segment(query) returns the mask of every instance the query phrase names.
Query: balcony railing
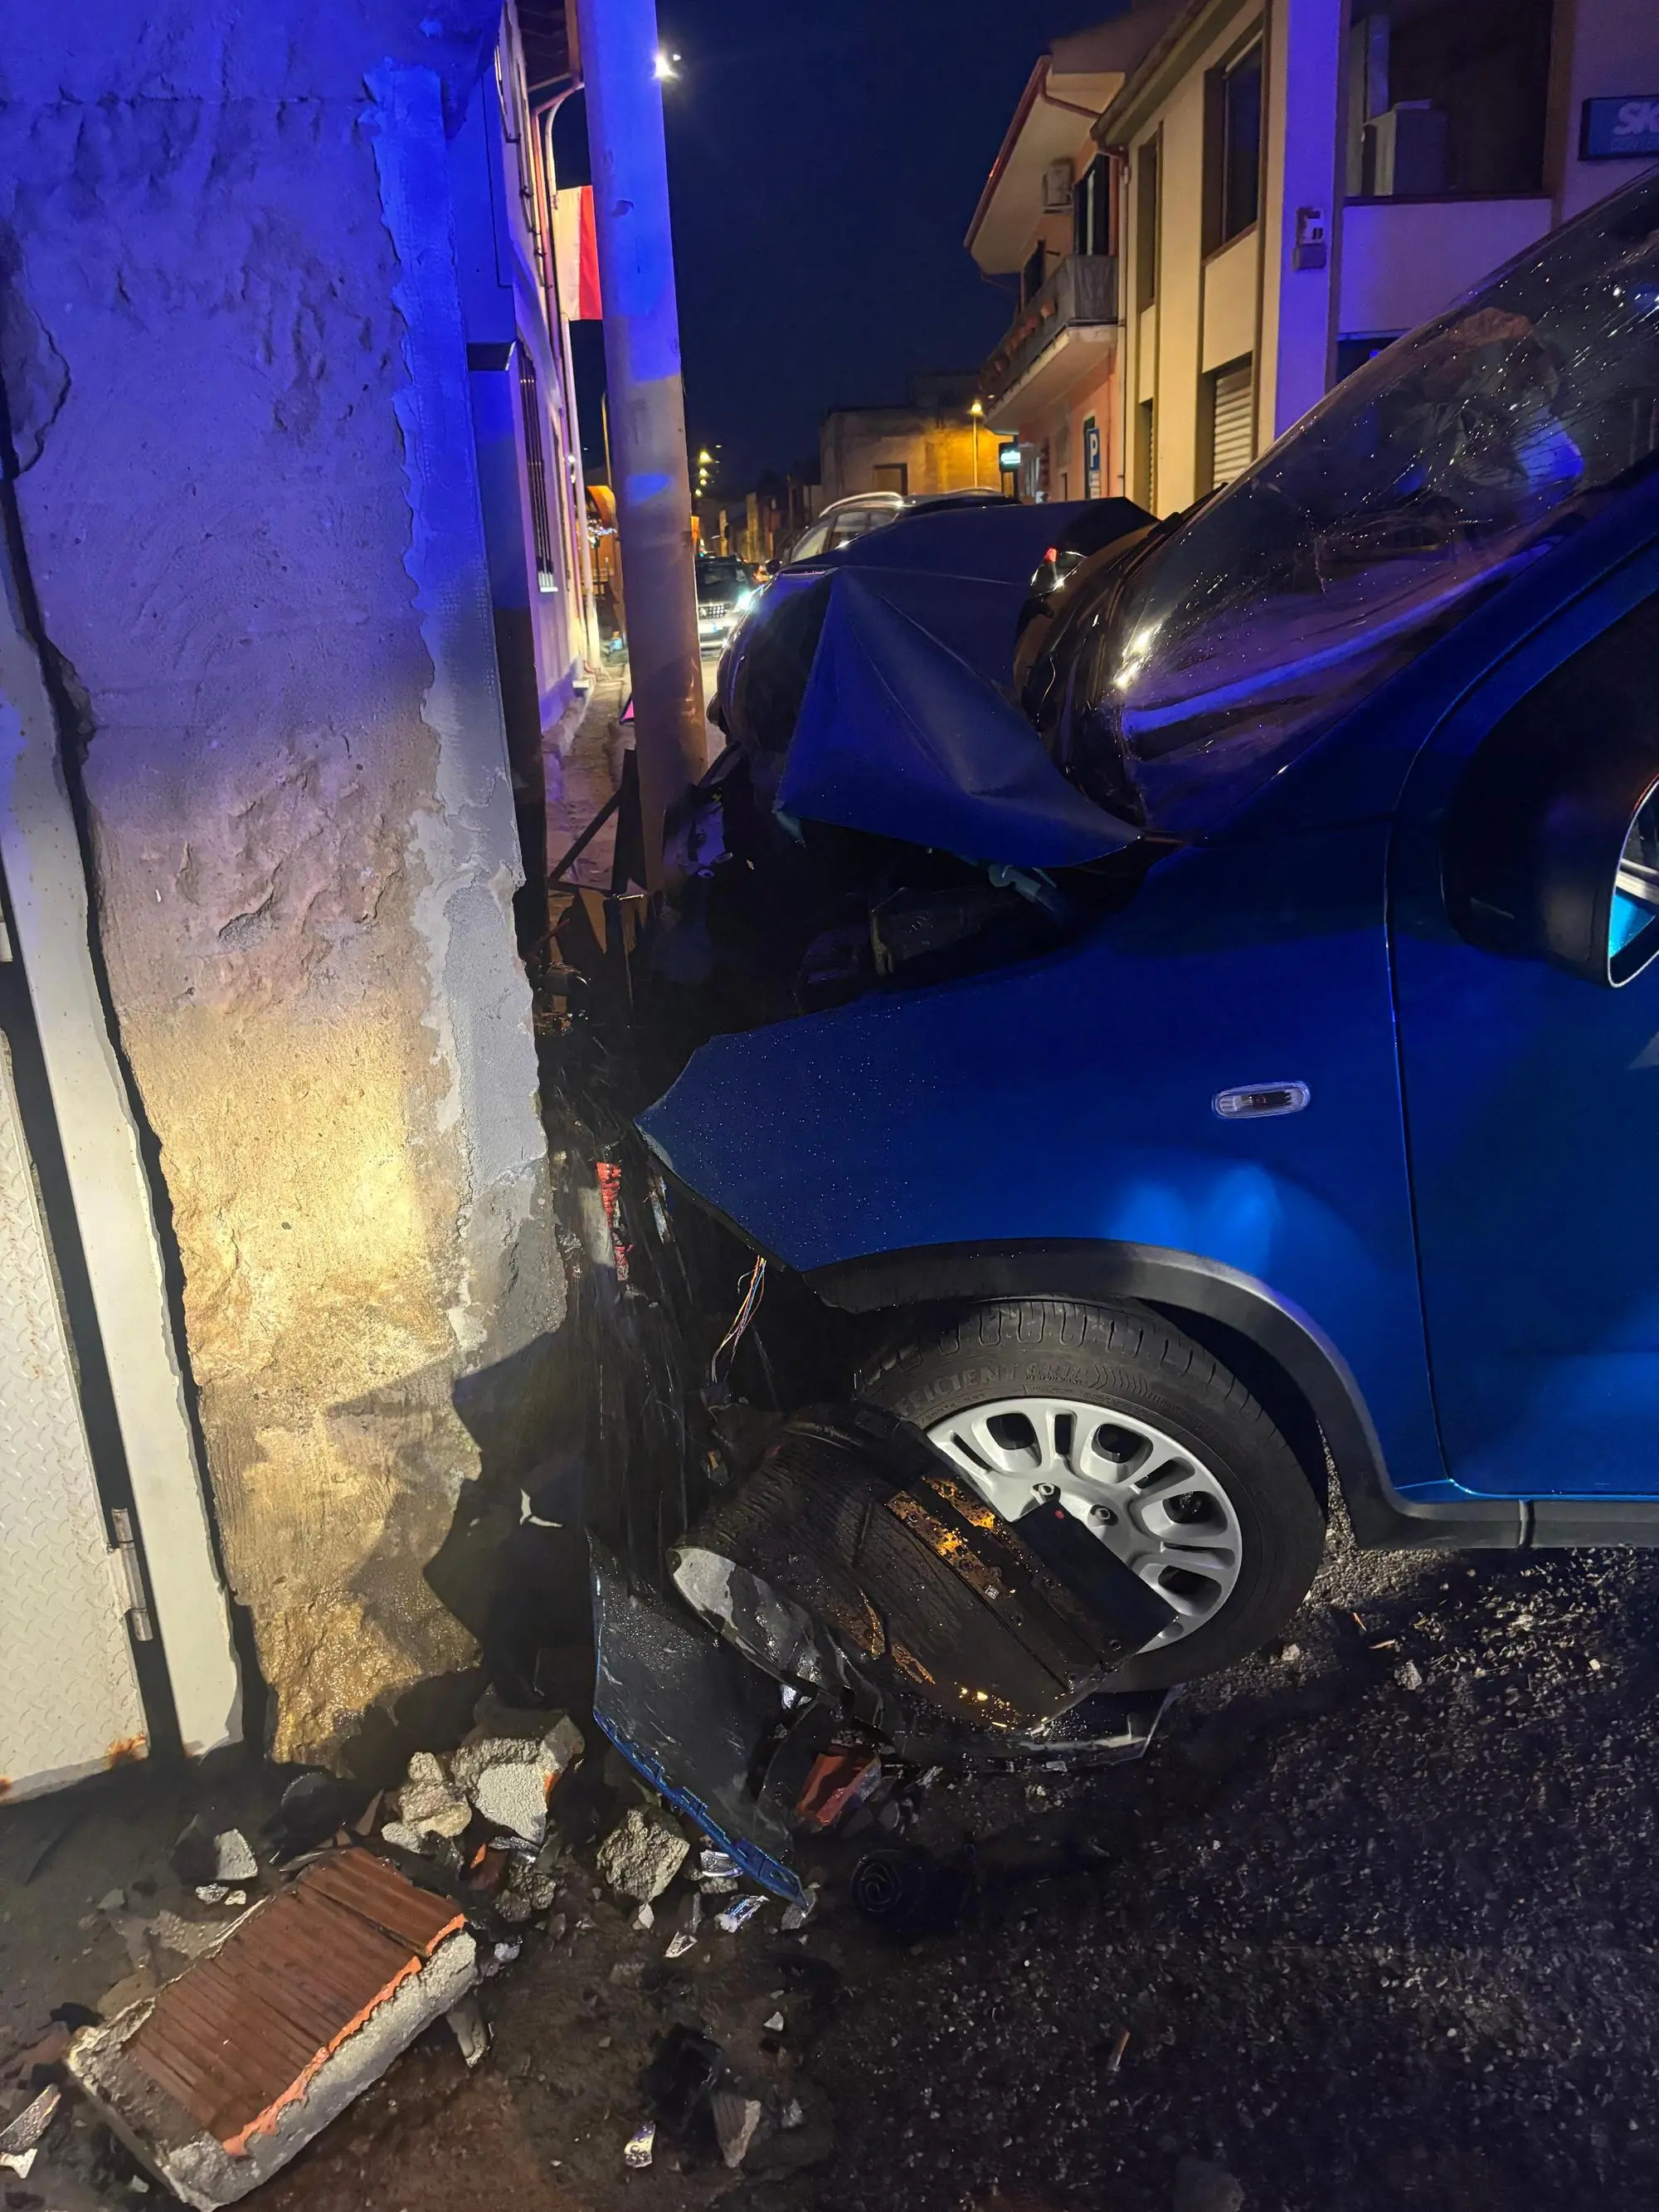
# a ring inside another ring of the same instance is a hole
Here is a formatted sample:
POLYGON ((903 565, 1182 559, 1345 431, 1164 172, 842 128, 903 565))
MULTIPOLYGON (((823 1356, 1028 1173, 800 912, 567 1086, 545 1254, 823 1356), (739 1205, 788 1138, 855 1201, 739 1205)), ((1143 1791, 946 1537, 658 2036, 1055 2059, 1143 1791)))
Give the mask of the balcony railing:
POLYGON ((1117 319, 1117 265, 1115 255, 1073 255, 1063 259, 1032 299, 1021 308, 1007 334, 983 367, 981 382, 987 406, 993 410, 1006 398, 1042 355, 1068 331, 1075 327, 1114 324, 1117 319))

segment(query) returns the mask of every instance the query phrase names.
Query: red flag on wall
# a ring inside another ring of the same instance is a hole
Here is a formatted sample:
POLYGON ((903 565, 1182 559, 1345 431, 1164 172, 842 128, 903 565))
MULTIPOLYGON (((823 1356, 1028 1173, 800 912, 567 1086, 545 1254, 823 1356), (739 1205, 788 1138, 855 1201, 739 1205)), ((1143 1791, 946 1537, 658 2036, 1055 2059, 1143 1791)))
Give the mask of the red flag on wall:
POLYGON ((603 313, 592 189, 586 185, 562 190, 556 196, 554 218, 556 266, 562 310, 572 319, 602 319, 603 313))

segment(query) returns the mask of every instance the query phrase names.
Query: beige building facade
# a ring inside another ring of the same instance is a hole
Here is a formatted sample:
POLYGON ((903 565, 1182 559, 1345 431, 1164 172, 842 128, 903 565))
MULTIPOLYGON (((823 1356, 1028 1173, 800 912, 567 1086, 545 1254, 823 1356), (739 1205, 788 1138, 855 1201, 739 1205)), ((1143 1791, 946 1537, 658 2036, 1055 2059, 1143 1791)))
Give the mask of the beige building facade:
POLYGON ((1618 133, 1619 117, 1659 93, 1659 9, 1643 0, 1195 0, 1166 26, 1091 129, 1092 143, 1114 162, 1119 197, 1121 488, 1161 514, 1174 512, 1239 472, 1343 375, 1395 337, 1446 307, 1468 287, 1641 171, 1640 134, 1618 133))
POLYGON ((819 505, 864 491, 892 490, 911 496, 975 488, 999 489, 998 441, 987 416, 971 412, 978 380, 971 374, 913 378, 908 404, 838 409, 825 416, 821 429, 819 505))
POLYGON ((1093 137, 1093 127, 1175 14, 1175 0, 1154 0, 1107 23, 1056 41, 1033 68, 975 210, 965 241, 982 272, 1013 295, 1010 326, 980 374, 986 417, 1002 434, 1003 451, 1018 455, 1014 476, 1018 495, 1028 501, 1103 496, 1121 489, 1120 366, 1121 166, 1093 137))

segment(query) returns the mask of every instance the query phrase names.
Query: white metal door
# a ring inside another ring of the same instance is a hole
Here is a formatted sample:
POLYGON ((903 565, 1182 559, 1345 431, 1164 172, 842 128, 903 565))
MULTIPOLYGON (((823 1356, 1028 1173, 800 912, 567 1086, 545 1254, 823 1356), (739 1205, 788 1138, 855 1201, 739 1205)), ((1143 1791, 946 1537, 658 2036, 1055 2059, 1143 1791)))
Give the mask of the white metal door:
POLYGON ((0 1031, 0 1792, 9 1798, 49 1790, 144 1750, 145 1723, 127 1623, 129 1596, 121 1553, 109 1546, 77 1385, 76 1371, 46 1219, 27 1147, 9 1042, 0 1031))
POLYGON ((1254 458, 1254 421, 1255 405, 1253 362, 1249 357, 1214 373, 1213 386, 1211 483, 1215 488, 1225 484, 1243 472, 1254 458))

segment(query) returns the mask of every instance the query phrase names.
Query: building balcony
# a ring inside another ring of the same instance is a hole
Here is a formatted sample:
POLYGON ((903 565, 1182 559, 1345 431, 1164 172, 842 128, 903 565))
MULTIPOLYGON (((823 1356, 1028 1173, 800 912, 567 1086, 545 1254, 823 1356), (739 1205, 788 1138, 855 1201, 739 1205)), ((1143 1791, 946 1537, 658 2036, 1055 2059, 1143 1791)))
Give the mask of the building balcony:
POLYGON ((1074 375, 1096 366, 1101 357, 1097 349, 1109 342, 1118 319, 1116 257, 1073 254, 1063 259, 1018 315, 1005 338, 983 366, 981 385, 988 413, 994 416, 1013 405, 1037 405, 1060 393, 1074 375))

